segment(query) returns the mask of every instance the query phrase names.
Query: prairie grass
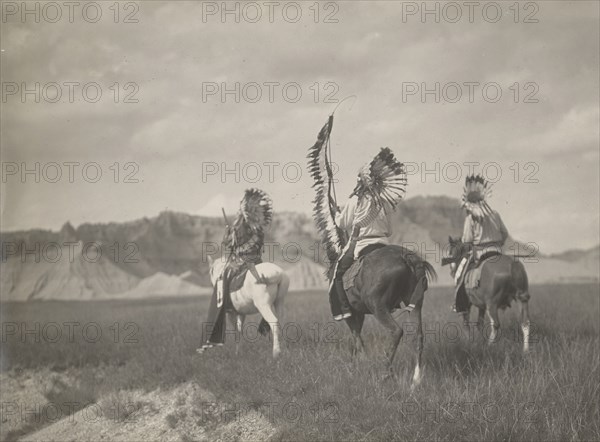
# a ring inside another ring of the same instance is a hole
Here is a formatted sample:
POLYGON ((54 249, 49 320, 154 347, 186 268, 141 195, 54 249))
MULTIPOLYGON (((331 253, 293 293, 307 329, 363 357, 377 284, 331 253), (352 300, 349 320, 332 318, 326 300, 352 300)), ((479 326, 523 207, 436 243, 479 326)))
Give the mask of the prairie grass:
MULTIPOLYGON (((427 293, 424 309, 425 327, 424 382, 412 393, 409 386, 414 364, 414 337, 408 324, 394 363, 395 377, 387 378, 382 356, 386 336, 384 330, 369 316, 363 334, 368 354, 352 360, 350 334, 345 325, 331 322, 324 292, 291 293, 286 301, 284 352, 279 360, 272 361, 269 338, 255 338, 252 328, 248 326, 236 357, 233 334, 225 347, 209 351, 200 357, 196 353, 209 299, 184 298, 129 301, 2 303, 2 370, 15 371, 48 367, 57 372, 76 369, 80 377, 93 385, 86 397, 108 397, 118 401, 124 390, 140 388, 148 391, 193 380, 216 395, 217 403, 196 403, 199 419, 210 419, 210 426, 229 422, 247 411, 256 410, 268 418, 278 429, 274 440, 547 440, 600 440, 600 418, 599 285, 533 286, 530 307, 533 327, 531 353, 523 355, 515 307, 501 314, 502 337, 496 345, 488 346, 478 332, 468 333, 460 330, 456 316, 450 311, 451 289, 433 288, 427 293), (19 327, 15 333, 5 333, 6 323, 26 324, 26 330, 35 330, 35 324, 78 322, 80 332, 53 343, 40 330, 40 342, 34 342, 35 332, 23 337, 19 327), (93 321, 103 334, 94 343, 80 331, 84 325, 93 321)), ((397 319, 399 323, 411 320, 405 313, 397 319)), ((178 425, 175 415, 170 424, 178 425)))

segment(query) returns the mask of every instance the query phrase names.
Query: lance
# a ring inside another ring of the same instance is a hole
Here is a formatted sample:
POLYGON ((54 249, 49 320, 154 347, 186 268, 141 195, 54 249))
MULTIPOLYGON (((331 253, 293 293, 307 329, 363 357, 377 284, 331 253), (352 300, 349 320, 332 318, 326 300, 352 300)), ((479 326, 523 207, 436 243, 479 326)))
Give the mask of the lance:
MULTIPOLYGON (((235 245, 235 232, 229 232, 232 233, 231 244, 231 249, 228 254, 225 265, 223 269, 221 277, 223 277, 225 270, 227 267, 232 258, 233 252, 235 245)), ((230 224, 224 209, 222 206, 222 213, 225 223, 226 231, 230 231, 230 224)))
MULTIPOLYGON (((230 224, 224 209, 222 206, 222 213, 224 218, 226 229, 229 230, 230 228, 230 224)), ((232 239, 232 250, 235 245, 235 232, 233 232, 232 239)))
POLYGON ((227 217, 223 207, 222 208, 222 212, 225 222, 226 228, 228 228, 230 226, 229 221, 227 217))

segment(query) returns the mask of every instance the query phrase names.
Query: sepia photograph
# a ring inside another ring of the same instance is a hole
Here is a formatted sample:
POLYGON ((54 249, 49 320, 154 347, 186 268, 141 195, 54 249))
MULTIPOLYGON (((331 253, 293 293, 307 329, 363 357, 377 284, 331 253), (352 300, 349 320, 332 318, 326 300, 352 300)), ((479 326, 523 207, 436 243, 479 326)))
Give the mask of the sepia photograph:
POLYGON ((197 441, 438 441, 595 442, 600 440, 600 3, 596 0, 500 0, 492 1, 312 0, 280 1, 120 0, 72 1, 0 0, 0 442, 197 441))

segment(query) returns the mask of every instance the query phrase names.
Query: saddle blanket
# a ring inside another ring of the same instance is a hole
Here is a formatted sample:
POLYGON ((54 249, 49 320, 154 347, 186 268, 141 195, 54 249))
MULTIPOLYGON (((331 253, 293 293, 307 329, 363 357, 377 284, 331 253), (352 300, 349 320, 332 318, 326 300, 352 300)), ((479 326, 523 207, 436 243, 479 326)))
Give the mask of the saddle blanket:
POLYGON ((231 280, 229 286, 229 293, 234 292, 241 289, 243 286, 248 269, 246 268, 247 269, 243 269, 240 273, 235 275, 231 280))
POLYGON ((215 285, 214 290, 216 291, 217 303, 217 308, 224 307, 228 311, 233 311, 233 307, 231 301, 231 293, 241 289, 244 283, 248 269, 239 269, 233 270, 234 276, 232 277, 226 273, 233 271, 231 270, 227 270, 223 278, 218 279, 215 285))
POLYGON ((491 259, 496 258, 502 254, 495 252, 491 252, 485 254, 480 260, 477 266, 473 268, 467 270, 464 280, 464 285, 466 289, 474 289, 479 287, 481 274, 485 262, 491 259))
POLYGON ((464 281, 464 285, 466 289, 474 289, 479 287, 481 272, 483 265, 479 265, 478 267, 468 270, 465 276, 464 281))
POLYGON ((352 265, 344 274, 342 278, 343 286, 345 290, 351 289, 354 285, 356 277, 361 269, 364 256, 359 257, 352 265))
MULTIPOLYGON (((372 250, 356 259, 352 265, 345 273, 342 278, 343 286, 345 290, 349 290, 355 286, 355 279, 362 267, 364 258, 370 255, 374 251, 379 248, 385 247, 385 244, 377 244, 378 247, 376 247, 372 250)), ((408 251, 406 251, 407 253, 403 256, 406 261, 409 261, 411 266, 413 265, 417 268, 421 265, 419 260, 415 264, 412 260, 417 256, 415 254, 408 251)))

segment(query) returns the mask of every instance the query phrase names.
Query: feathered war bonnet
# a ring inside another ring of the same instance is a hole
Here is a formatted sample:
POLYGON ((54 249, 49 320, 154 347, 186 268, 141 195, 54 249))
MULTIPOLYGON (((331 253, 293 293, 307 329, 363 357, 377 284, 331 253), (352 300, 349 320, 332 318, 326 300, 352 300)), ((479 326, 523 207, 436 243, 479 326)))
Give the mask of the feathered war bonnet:
POLYGON ((265 228, 271 223, 273 215, 273 204, 271 199, 266 192, 256 188, 251 188, 246 190, 243 198, 240 203, 240 216, 251 229, 256 230, 262 230, 265 228))
POLYGON ((366 196, 369 196, 379 209, 387 210, 390 206, 393 210, 404 196, 407 183, 407 179, 404 164, 398 161, 391 150, 387 147, 381 149, 371 162, 363 166, 359 171, 357 179, 357 184, 351 196, 356 195, 361 199, 366 196))
POLYGON ((463 189, 462 206, 475 217, 479 219, 482 219, 491 213, 492 209, 485 200, 491 196, 491 186, 484 178, 479 175, 466 176, 465 185, 463 189))

